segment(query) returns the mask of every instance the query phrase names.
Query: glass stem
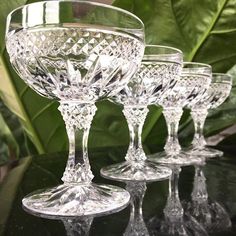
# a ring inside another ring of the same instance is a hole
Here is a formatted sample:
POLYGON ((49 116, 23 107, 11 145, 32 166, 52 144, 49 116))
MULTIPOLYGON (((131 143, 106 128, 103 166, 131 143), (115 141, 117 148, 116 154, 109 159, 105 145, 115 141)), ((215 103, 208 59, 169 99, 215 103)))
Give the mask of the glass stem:
POLYGON ((208 113, 207 109, 193 109, 191 110, 191 114, 194 124, 195 132, 194 137, 192 142, 193 148, 201 149, 202 148, 207 145, 206 144, 206 143, 203 133, 204 124, 208 113))
POLYGON ((198 202, 200 203, 205 202, 208 200, 208 196, 206 182, 206 178, 205 178, 203 170, 201 165, 196 165, 195 168, 195 172, 193 188, 192 195, 191 193, 192 199, 193 201, 198 202))
POLYGON ((128 124, 130 135, 130 142, 128 150, 126 157, 125 157, 127 161, 143 161, 147 158, 143 150, 142 145, 142 131, 143 127, 148 111, 149 111, 147 107, 138 107, 124 106, 123 112, 126 118, 128 124))
POLYGON ((90 229, 93 219, 93 217, 86 217, 82 218, 75 218, 64 220, 63 221, 64 226, 67 234, 67 236, 88 236, 89 234, 90 229))
POLYGON ((179 122, 183 112, 182 108, 164 108, 163 112, 166 122, 167 126, 168 134, 167 140, 164 148, 168 155, 175 155, 179 153, 181 149, 181 147, 178 140, 178 130, 179 122))
POLYGON ((73 102, 60 102, 59 109, 62 115, 66 125, 66 129, 69 141, 69 155, 67 163, 64 174, 63 173, 62 181, 66 183, 89 183, 92 181, 93 177, 90 166, 89 162, 87 145, 88 143, 88 139, 90 126, 94 115, 96 111, 96 106, 93 104, 80 103, 72 101, 73 102), (82 134, 82 145, 81 145, 81 132, 82 134), (81 146, 83 147, 81 151, 81 146))
POLYGON ((165 217, 170 221, 173 221, 182 220, 183 214, 184 211, 179 198, 178 184, 179 180, 179 174, 181 170, 182 169, 177 166, 173 168, 172 169, 172 174, 170 178, 169 185, 169 195, 167 201, 167 203, 164 210, 165 217))

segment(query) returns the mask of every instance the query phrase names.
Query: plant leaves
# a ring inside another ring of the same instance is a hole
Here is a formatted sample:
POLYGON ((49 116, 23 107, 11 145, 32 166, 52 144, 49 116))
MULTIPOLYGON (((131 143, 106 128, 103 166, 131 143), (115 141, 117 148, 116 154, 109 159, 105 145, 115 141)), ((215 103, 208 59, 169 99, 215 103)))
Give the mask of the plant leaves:
POLYGON ((9 160, 9 151, 8 146, 2 138, 0 136, 0 144, 1 142, 0 147, 0 168, 3 164, 4 166, 9 160))
MULTIPOLYGON (((19 118, 27 134, 35 146, 38 152, 40 153, 57 151, 66 149, 67 145, 67 136, 66 138, 64 123, 57 109, 58 103, 43 98, 30 89, 19 77, 14 71, 11 66, 7 54, 4 49, 4 40, 0 37, 0 50, 3 52, 0 59, 0 95, 3 101, 13 113, 15 113, 19 118)), ((15 8, 28 3, 35 2, 35 0, 31 1, 21 0, 15 1, 12 0, 8 1, 2 1, 0 4, 1 15, 0 20, 2 26, 0 32, 2 37, 5 33, 5 20, 8 13, 15 8)), ((27 145, 30 145, 29 141, 27 145)))
POLYGON ((10 171, 10 173, 5 177, 3 182, 0 185, 0 210, 1 208, 0 217, 0 235, 2 235, 4 228, 4 227, 9 216, 12 208, 11 208, 17 192, 18 190, 18 186, 20 183, 22 179, 23 175, 30 163, 32 158, 31 157, 27 157, 20 160, 19 165, 10 171))
POLYGON ((23 128, 16 115, 9 111, 9 109, 4 105, 2 101, 0 101, 0 114, 4 120, 4 124, 1 125, 4 127, 8 127, 10 136, 10 142, 7 143, 10 144, 11 155, 13 150, 14 152, 15 157, 23 156, 27 156, 30 154, 36 153, 36 151, 33 145, 28 138, 23 128))
POLYGON ((40 96, 30 89, 16 74, 10 66, 5 52, 1 62, 0 82, 1 84, 0 91, 1 97, 3 101, 10 109, 14 113, 18 116, 32 142, 34 143, 39 153, 42 153, 46 151, 51 152, 58 150, 62 150, 66 148, 67 141, 65 133, 64 123, 57 109, 58 104, 56 102, 48 100, 40 96))

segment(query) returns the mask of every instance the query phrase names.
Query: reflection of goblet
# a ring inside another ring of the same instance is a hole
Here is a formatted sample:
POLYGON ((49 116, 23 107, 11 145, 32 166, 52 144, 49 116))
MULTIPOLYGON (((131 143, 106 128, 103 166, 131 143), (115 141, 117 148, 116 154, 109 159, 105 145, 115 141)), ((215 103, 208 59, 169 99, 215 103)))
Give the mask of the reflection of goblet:
POLYGON ((166 205, 164 209, 164 220, 160 221, 158 218, 154 217, 149 221, 150 231, 150 235, 156 235, 169 236, 167 235, 176 236, 206 236, 208 235, 204 229, 194 218, 189 215, 185 214, 179 198, 178 185, 179 175, 181 168, 178 165, 172 166, 172 175, 170 179, 169 186, 169 194, 166 205))
POLYGON ((64 225, 67 235, 68 236, 89 236, 89 233, 90 229, 93 219, 93 217, 86 217, 82 218, 73 218, 63 219, 62 221, 64 225))
MULTIPOLYGON (((164 147, 165 151, 151 156, 156 157, 155 161, 163 163, 182 164, 192 163, 194 159, 190 159, 181 149, 178 139, 178 128, 179 122, 183 112, 183 108, 186 104, 190 104, 194 101, 196 101, 199 99, 209 86, 211 81, 211 67, 208 65, 200 63, 184 63, 181 76, 178 79, 175 85, 166 90, 161 99, 158 103, 163 106, 163 113, 166 120, 168 131, 168 136, 167 141, 164 147)), ((199 161, 196 157, 195 161, 199 161)))
POLYGON ((144 46, 143 42, 144 34, 143 24, 137 17, 123 10, 106 5, 83 1, 49 1, 30 4, 17 9, 8 15, 7 26, 6 43, 11 62, 18 73, 25 82, 38 93, 49 98, 57 98, 60 102, 59 108, 65 122, 69 141, 69 156, 66 168, 62 179, 64 183, 57 187, 36 192, 23 199, 23 206, 29 211, 38 215, 51 215, 68 216, 91 215, 118 210, 129 202, 129 194, 121 188, 105 185, 99 185, 91 183, 93 176, 89 165, 87 145, 90 125, 96 110, 95 101, 100 98, 108 95, 113 96, 121 90, 137 70, 143 56, 144 46), (78 138, 80 131, 83 131, 82 148, 82 154, 77 152, 78 138))
POLYGON ((218 232, 228 230, 231 226, 231 221, 229 216, 225 209, 217 202, 211 201, 208 197, 206 182, 206 179, 204 175, 203 168, 204 164, 200 165, 195 165, 195 173, 193 189, 192 194, 192 201, 186 204, 186 212, 187 212, 197 219, 199 223, 203 225, 206 230, 210 232, 218 232))
POLYGON ((143 199, 146 191, 146 183, 144 182, 128 182, 126 186, 126 190, 130 193, 131 199, 131 209, 129 222, 124 234, 122 235, 127 236, 149 236, 149 233, 147 228, 143 219, 142 208, 143 199))
POLYGON ((186 150, 191 155, 203 156, 207 158, 219 156, 223 156, 223 152, 212 148, 206 147, 206 142, 204 138, 203 131, 204 124, 208 113, 208 109, 212 109, 216 108, 222 104, 226 99, 229 96, 232 85, 232 77, 226 74, 217 73, 213 73, 212 78, 212 82, 209 88, 201 99, 195 103, 195 102, 187 107, 191 108, 191 115, 193 119, 195 128, 195 133, 194 138, 192 142, 192 146, 186 150))
POLYGON ((160 180, 160 178, 165 178, 170 175, 170 171, 163 167, 160 168, 158 164, 148 161, 142 147, 141 133, 146 116, 148 112, 147 105, 155 103, 159 100, 163 93, 168 87, 173 86, 173 81, 176 81, 176 77, 180 76, 182 65, 182 52, 174 48, 155 45, 146 45, 145 52, 140 68, 133 78, 128 84, 117 96, 117 100, 124 105, 123 112, 127 120, 130 133, 130 144, 125 159, 127 160, 121 163, 106 167, 101 170, 101 174, 105 177, 113 179, 127 181, 125 180, 147 181, 160 180))

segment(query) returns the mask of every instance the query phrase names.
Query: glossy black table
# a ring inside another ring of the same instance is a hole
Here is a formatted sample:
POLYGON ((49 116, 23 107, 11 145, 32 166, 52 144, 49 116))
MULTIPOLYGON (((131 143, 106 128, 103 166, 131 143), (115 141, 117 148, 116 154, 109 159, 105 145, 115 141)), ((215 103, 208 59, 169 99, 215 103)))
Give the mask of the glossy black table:
MULTIPOLYGON (((29 214, 24 211, 21 206, 21 199, 27 194, 35 190, 59 184, 65 166, 67 153, 56 153, 54 154, 41 155, 30 157, 22 158, 16 167, 12 168, 7 176, 0 186, 0 235, 12 236, 45 235, 67 235, 63 222, 59 220, 50 220, 36 217, 29 214)), ((227 236, 236 235, 236 157, 226 155, 222 158, 209 160, 204 167, 209 198, 220 203, 225 208, 231 219, 232 223, 232 228, 224 232, 212 233, 208 235, 222 235, 227 236)), ((168 180, 159 182, 148 183, 143 202, 143 218, 147 228, 149 231, 149 224, 151 218, 163 219, 163 210, 165 206, 168 194, 168 180)), ((114 236, 123 235, 127 227, 130 216, 130 206, 120 212, 111 215, 94 218, 90 230, 89 235, 104 236, 114 236)), ((119 147, 113 148, 99 149, 90 151, 90 161, 95 177, 94 182, 101 183, 107 183, 120 186, 125 188, 125 183, 116 182, 104 179, 100 176, 99 171, 101 167, 111 164, 115 162, 119 162, 123 159, 126 149, 119 147)), ((194 170, 194 166, 182 167, 179 182, 179 193, 181 201, 185 202, 190 200, 193 186, 194 170)), ((77 231, 72 235, 81 235, 77 231)))

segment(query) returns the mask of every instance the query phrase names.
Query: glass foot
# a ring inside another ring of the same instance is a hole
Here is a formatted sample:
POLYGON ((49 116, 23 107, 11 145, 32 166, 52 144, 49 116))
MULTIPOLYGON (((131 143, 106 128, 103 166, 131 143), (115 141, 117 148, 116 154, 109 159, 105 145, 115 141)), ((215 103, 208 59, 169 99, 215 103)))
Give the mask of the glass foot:
POLYGON ((204 147, 200 149, 198 149, 190 147, 190 148, 185 149, 185 151, 188 155, 193 156, 199 156, 203 157, 207 159, 216 157, 220 157, 224 155, 225 154, 221 151, 210 147, 204 147))
POLYGON ((27 196, 22 200, 23 208, 31 214, 42 217, 47 218, 64 217, 87 216, 91 216, 109 214, 119 211, 126 207, 129 203, 130 197, 129 193, 125 190, 121 188, 115 186, 107 185, 98 185, 93 183, 89 184, 76 184, 66 183, 56 187, 48 189, 44 189, 36 191, 32 193, 27 196))
POLYGON ((166 179, 171 175, 171 171, 169 168, 160 166, 159 164, 151 162, 152 161, 143 161, 138 163, 136 162, 131 162, 125 161, 125 162, 114 164, 110 166, 102 168, 100 172, 103 177, 114 180, 123 181, 144 181, 148 182, 161 180, 166 179))
POLYGON ((151 161, 163 164, 169 164, 185 166, 189 165, 198 164, 204 161, 204 158, 199 157, 195 157, 191 156, 186 153, 182 151, 179 154, 175 155, 168 154, 168 153, 164 151, 162 152, 156 153, 154 154, 149 156, 149 160, 151 160, 151 161))

